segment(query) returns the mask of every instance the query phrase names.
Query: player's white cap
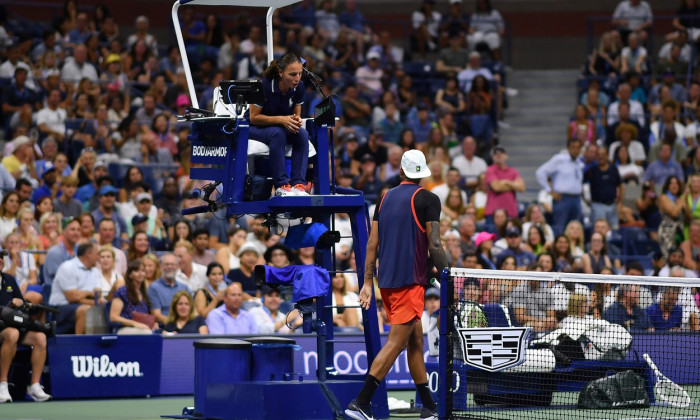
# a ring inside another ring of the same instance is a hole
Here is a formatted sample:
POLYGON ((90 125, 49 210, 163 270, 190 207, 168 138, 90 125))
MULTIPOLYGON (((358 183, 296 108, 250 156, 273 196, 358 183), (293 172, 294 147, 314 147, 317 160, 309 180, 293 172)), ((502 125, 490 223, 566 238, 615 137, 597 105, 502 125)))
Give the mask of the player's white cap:
POLYGON ((421 151, 413 149, 405 152, 402 157, 401 166, 406 176, 411 179, 419 179, 427 177, 431 175, 431 172, 427 165, 425 155, 421 151))

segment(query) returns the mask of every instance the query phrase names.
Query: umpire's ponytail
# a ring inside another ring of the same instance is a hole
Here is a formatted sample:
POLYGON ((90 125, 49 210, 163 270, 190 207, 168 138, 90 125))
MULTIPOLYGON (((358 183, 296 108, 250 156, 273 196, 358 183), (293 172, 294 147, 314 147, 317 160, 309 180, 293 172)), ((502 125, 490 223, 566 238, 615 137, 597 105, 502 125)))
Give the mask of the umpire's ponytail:
POLYGON ((278 59, 274 59, 266 69, 264 70, 263 75, 266 78, 270 80, 280 78, 280 72, 284 72, 288 65, 295 63, 302 63, 301 59, 297 55, 293 53, 287 53, 278 59))

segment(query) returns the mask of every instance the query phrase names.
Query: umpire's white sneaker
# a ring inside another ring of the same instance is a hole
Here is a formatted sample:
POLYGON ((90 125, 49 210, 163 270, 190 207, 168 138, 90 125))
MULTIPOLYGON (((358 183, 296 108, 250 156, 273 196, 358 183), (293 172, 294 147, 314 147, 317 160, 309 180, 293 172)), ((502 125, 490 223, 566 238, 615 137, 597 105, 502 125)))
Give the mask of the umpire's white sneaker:
POLYGON ((11 403, 12 401, 11 395, 10 395, 8 387, 8 383, 5 381, 1 382, 0 383, 0 403, 11 403))
POLYGON ((41 402, 51 399, 51 395, 45 393, 42 386, 38 383, 35 383, 27 387, 27 393, 34 401, 41 402))

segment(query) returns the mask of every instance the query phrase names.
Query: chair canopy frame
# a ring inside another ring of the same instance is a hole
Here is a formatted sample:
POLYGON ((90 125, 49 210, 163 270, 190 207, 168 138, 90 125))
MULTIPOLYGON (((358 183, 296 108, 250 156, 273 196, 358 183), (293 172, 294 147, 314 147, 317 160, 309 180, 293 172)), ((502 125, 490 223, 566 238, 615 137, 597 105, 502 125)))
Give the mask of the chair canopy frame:
POLYGON ((247 0, 177 0, 172 7, 172 20, 183 65, 185 72, 191 104, 195 108, 199 108, 198 100, 191 71, 180 24, 178 13, 180 6, 185 5, 191 5, 195 6, 202 5, 213 6, 266 7, 268 8, 266 16, 267 53, 269 63, 273 60, 273 46, 271 41, 273 32, 272 19, 275 10, 298 2, 301 0, 267 0, 258 2, 247 0))

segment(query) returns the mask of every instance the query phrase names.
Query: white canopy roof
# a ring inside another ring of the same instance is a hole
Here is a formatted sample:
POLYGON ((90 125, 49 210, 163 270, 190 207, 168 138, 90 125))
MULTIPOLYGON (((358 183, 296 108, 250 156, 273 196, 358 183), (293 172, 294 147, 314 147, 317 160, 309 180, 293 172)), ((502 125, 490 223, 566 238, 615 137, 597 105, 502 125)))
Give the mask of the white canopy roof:
POLYGON ((267 0, 263 1, 249 0, 180 0, 176 3, 183 5, 187 4, 194 5, 207 5, 230 6, 260 7, 266 7, 281 8, 298 2, 301 0, 267 0))

